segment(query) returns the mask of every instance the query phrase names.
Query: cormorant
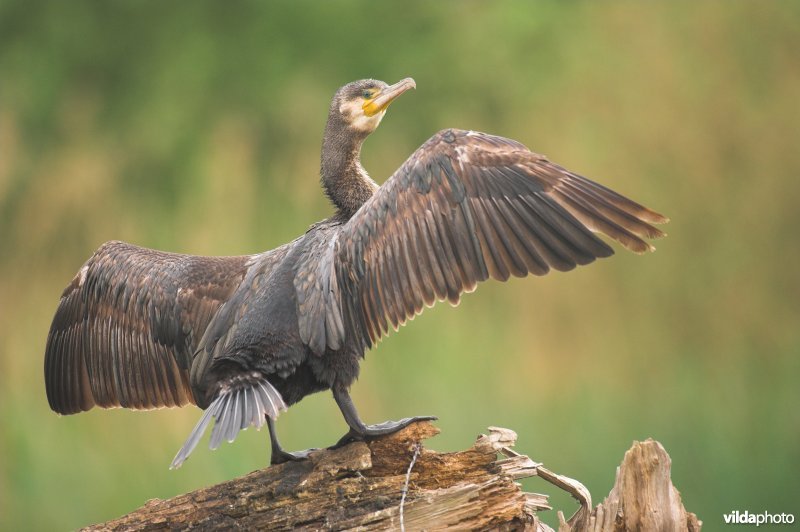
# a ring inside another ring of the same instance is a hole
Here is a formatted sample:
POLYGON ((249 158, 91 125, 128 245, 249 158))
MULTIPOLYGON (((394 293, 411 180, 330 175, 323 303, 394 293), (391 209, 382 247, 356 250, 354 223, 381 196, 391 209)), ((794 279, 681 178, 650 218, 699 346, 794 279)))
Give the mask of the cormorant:
POLYGON ((367 426, 360 418, 347 391, 357 376, 366 350, 426 307, 445 299, 455 306, 463 292, 472 292, 480 281, 567 270, 613 254, 612 248, 592 233, 599 231, 637 254, 655 249, 646 241, 664 234, 649 224, 669 221, 663 216, 554 163, 513 140, 474 131, 443 129, 426 142, 380 187, 369 176, 359 161, 362 142, 378 127, 390 103, 416 84, 408 77, 391 86, 378 80, 359 80, 341 87, 333 97, 321 147, 321 185, 337 210, 333 216, 315 224, 296 240, 261 254, 230 257, 207 257, 166 253, 116 241, 103 244, 80 269, 63 293, 47 339, 45 359, 46 390, 51 409, 69 415, 96 407, 147 409, 195 404, 206 411, 171 464, 178 468, 189 455, 213 418, 211 449, 250 426, 269 426, 273 464, 304 457, 306 453, 286 453, 278 443, 273 422, 280 412, 308 395, 330 388, 350 430, 339 443, 393 433, 421 417, 367 426))

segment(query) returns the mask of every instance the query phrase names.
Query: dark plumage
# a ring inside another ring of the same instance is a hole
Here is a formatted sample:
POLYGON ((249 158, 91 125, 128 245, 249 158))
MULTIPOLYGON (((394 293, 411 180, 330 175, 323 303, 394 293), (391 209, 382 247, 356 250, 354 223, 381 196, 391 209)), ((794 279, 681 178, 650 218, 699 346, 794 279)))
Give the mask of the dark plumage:
POLYGON ((195 404, 207 410, 172 464, 180 466, 214 418, 211 448, 249 426, 269 425, 274 463, 305 456, 281 450, 274 432, 274 420, 282 410, 314 392, 331 389, 350 429, 341 442, 391 433, 420 417, 368 426, 360 420, 348 394, 366 350, 389 332, 437 301, 459 302, 460 294, 474 290, 480 281, 568 270, 614 252, 592 232, 601 232, 630 250, 639 253, 654 249, 646 240, 664 235, 649 224, 667 222, 666 218, 602 186, 561 167, 512 140, 472 131, 443 130, 427 141, 379 188, 360 165, 360 144, 376 128, 391 101, 415 84, 410 78, 391 86, 376 80, 357 81, 340 88, 333 97, 323 143, 320 179, 337 212, 289 244, 257 255, 234 257, 200 257, 159 252, 120 242, 107 242, 95 252, 64 291, 48 336, 45 359, 45 381, 51 409, 70 415, 96 406, 147 409, 195 404))

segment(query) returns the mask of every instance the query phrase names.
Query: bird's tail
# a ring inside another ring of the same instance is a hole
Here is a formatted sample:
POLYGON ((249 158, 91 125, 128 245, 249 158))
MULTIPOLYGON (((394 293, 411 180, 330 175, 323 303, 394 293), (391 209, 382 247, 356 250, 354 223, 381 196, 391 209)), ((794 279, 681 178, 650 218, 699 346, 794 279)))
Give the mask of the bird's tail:
POLYGON ((224 438, 231 443, 240 431, 252 425, 258 430, 265 424, 267 415, 274 420, 287 407, 279 392, 258 372, 233 377, 223 383, 217 396, 207 408, 171 464, 170 469, 177 469, 187 459, 199 442, 206 429, 211 423, 212 418, 216 419, 210 439, 209 448, 213 450, 218 448, 224 438))

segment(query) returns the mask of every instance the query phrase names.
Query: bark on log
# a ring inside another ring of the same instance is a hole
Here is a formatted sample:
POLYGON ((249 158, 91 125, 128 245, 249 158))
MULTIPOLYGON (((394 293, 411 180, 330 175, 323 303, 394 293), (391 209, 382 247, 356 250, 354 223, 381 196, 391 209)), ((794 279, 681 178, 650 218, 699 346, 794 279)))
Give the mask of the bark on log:
MULTIPOLYGON (((357 442, 338 449, 315 452, 308 461, 288 463, 253 472, 243 477, 166 500, 152 500, 131 514, 83 530, 171 530, 188 528, 215 529, 310 530, 445 530, 532 530, 546 532, 553 529, 540 522, 536 512, 550 509, 546 495, 523 492, 516 480, 537 475, 569 493, 580 503, 580 509, 568 520, 561 518, 559 531, 584 530, 650 530, 649 524, 685 522, 694 524, 682 530, 700 530, 696 516, 686 513, 669 479, 669 458, 657 442, 635 443, 618 470, 617 485, 604 503, 592 511, 590 493, 577 481, 554 473, 511 449, 517 437, 513 431, 492 427, 468 450, 452 453, 440 453, 423 448, 421 441, 440 432, 432 424, 426 422, 413 424, 396 434, 365 443, 357 442), (653 512, 671 516, 672 521, 651 520, 653 512), (652 464, 651 443, 659 448, 658 463, 652 464), (648 446, 643 452, 635 451, 638 446, 648 446), (671 489, 662 488, 665 480, 671 489)), ((674 530, 662 527, 651 530, 674 530)))

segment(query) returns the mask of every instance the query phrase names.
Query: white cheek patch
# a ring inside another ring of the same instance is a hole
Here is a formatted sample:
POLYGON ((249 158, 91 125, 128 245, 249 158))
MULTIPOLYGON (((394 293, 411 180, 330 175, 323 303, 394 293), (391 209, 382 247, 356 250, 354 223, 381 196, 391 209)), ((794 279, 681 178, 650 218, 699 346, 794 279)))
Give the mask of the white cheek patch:
POLYGON ((367 132, 371 132, 376 129, 385 113, 385 111, 382 111, 370 117, 369 117, 362 113, 361 115, 357 117, 355 121, 352 123, 354 128, 360 131, 367 132))
POLYGON ((363 103, 359 100, 346 102, 340 105, 339 111, 346 117, 354 129, 363 132, 371 132, 376 129, 385 114, 386 109, 370 117, 365 114, 362 107, 363 103))

